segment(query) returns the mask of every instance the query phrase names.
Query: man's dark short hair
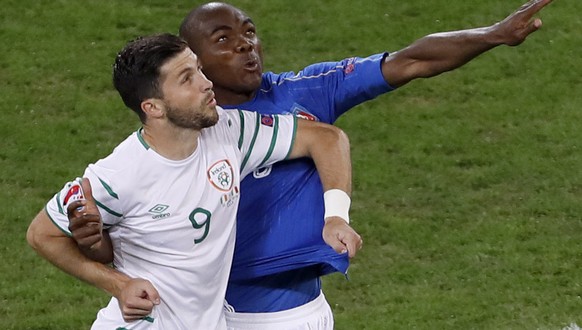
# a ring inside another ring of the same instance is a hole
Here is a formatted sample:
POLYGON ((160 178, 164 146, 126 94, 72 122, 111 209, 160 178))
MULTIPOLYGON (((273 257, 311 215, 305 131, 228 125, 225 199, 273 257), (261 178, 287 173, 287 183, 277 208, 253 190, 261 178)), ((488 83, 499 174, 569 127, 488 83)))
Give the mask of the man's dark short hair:
POLYGON ((113 68, 113 83, 126 106, 136 112, 143 123, 145 119, 145 114, 141 108, 141 103, 148 98, 164 98, 159 85, 160 71, 161 67, 169 60, 185 50, 188 46, 186 42, 178 36, 167 33, 141 37, 131 41, 117 54, 113 68))

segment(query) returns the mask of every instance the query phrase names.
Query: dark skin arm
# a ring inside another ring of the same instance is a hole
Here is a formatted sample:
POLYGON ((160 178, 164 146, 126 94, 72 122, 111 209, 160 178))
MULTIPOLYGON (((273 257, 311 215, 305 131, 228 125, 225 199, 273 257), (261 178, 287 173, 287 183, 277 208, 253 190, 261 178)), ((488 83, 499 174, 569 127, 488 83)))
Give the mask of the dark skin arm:
POLYGON ((85 200, 76 201, 70 204, 67 209, 67 213, 69 221, 69 229, 81 253, 92 260, 107 264, 113 262, 113 251, 111 241, 108 232, 103 230, 100 214, 92 195, 91 186, 87 179, 83 179, 82 183, 82 187, 85 194, 85 200))
POLYGON ((490 26, 472 29, 431 34, 419 39, 407 47, 387 56, 382 65, 382 72, 385 80, 393 87, 400 87, 417 78, 426 78, 438 75, 444 72, 456 69, 481 54, 500 45, 516 46, 522 43, 532 33, 539 29, 542 25, 542 20, 532 17, 553 0, 530 0, 503 20, 490 26))

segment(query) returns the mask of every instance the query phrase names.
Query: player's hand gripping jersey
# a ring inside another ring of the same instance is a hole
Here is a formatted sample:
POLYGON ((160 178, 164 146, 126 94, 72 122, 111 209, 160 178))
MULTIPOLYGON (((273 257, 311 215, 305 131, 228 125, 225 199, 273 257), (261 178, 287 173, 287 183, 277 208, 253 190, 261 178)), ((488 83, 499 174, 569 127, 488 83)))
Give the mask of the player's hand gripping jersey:
MULTIPOLYGON (((83 175, 89 179, 105 227, 109 229, 114 249, 114 265, 120 271, 132 277, 149 279, 161 296, 161 304, 154 307, 151 317, 128 324, 124 322, 115 297, 98 315, 94 329, 225 329, 225 324, 222 312, 227 281, 230 270, 235 240, 235 217, 241 192, 239 180, 255 169, 286 158, 292 147, 295 130, 295 118, 291 116, 268 116, 242 111, 225 111, 218 108, 220 119, 215 126, 202 130, 196 151, 186 159, 178 161, 167 160, 152 150, 142 138, 139 130, 131 135, 115 149, 111 155, 89 166, 83 175)), ((49 201, 46 210, 56 225, 69 235, 68 221, 63 204, 65 188, 49 201)))

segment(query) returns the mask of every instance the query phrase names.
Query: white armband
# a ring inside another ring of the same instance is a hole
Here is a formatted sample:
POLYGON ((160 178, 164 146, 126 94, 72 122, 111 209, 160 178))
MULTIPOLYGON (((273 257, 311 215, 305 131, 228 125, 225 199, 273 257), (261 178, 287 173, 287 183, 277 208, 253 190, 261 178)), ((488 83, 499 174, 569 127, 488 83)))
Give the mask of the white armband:
POLYGON ((341 217, 343 219, 349 224, 349 211, 351 203, 351 200, 347 193, 339 189, 330 189, 324 193, 324 202, 325 210, 324 219, 328 217, 335 216, 341 217))

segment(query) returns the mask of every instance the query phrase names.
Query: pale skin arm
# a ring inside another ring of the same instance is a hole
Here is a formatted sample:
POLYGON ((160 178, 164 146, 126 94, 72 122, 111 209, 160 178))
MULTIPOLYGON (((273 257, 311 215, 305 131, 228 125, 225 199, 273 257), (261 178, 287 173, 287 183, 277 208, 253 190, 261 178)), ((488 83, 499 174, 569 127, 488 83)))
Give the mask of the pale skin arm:
MULTIPOLYGON (((341 129, 331 125, 305 120, 298 120, 297 134, 294 146, 290 154, 290 158, 309 157, 313 159, 322 183, 324 191, 332 189, 339 189, 351 195, 351 164, 349 138, 341 129)), ((326 218, 322 236, 325 242, 333 248, 338 253, 348 252, 349 257, 353 257, 362 246, 362 239, 347 223, 344 219, 336 216, 326 218)))
MULTIPOLYGON (((73 238, 67 236, 52 222, 44 209, 38 213, 29 226, 26 237, 29 244, 36 252, 61 270, 107 292, 118 299, 122 313, 126 321, 133 321, 149 315, 155 304, 159 304, 160 298, 158 292, 149 281, 141 279, 134 279, 106 265, 88 258, 82 254, 73 238)), ((88 180, 84 178, 83 187, 87 188, 88 180)))
POLYGON ((417 40, 409 46, 386 57, 382 65, 382 72, 385 80, 393 87, 400 87, 414 79, 431 77, 458 68, 483 53, 500 45, 516 46, 522 43, 532 33, 539 29, 542 25, 542 20, 532 17, 553 0, 530 0, 503 20, 490 26, 464 30, 431 34, 417 40))

